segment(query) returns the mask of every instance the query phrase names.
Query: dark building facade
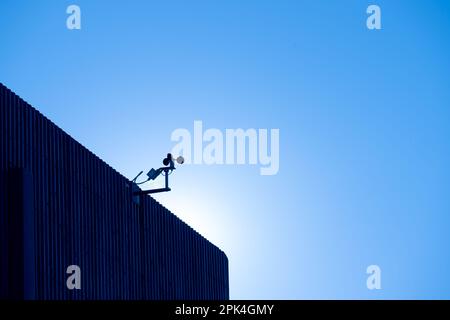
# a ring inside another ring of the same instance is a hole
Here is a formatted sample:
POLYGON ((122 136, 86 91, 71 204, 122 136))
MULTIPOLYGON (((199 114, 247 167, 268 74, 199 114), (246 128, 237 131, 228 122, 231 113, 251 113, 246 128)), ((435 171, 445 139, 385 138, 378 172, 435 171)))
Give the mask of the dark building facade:
POLYGON ((151 197, 145 195, 137 205, 131 197, 130 181, 124 177, 50 121, 6 87, 0 84, 0 299, 51 299, 66 300, 77 299, 229 299, 228 262, 226 255, 151 197), (73 264, 80 267, 81 288, 70 290, 66 283, 69 276, 66 269, 73 264))

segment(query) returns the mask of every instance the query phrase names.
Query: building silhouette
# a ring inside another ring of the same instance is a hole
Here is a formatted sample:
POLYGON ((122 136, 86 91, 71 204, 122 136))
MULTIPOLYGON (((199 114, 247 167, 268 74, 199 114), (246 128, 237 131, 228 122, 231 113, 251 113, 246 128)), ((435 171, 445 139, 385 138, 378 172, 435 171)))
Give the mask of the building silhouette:
POLYGON ((138 204, 133 201, 129 180, 124 177, 58 127, 5 86, 0 83, 0 299, 55 299, 59 300, 118 299, 229 299, 228 262, 225 254, 152 198, 145 195, 138 204), (67 268, 73 265, 80 267, 80 289, 69 289, 67 285, 67 268))

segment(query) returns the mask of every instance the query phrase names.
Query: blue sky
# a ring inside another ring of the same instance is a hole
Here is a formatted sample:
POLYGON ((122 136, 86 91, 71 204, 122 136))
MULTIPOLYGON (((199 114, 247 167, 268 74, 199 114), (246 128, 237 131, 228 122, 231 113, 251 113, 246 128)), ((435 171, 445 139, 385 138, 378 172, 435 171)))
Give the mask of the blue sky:
POLYGON ((0 5, 0 81, 24 98, 72 136, 127 177, 160 164, 162 156, 174 146, 169 136, 177 128, 193 129, 193 122, 201 119, 205 128, 260 128, 280 130, 280 170, 276 176, 260 176, 258 166, 189 165, 181 167, 172 178, 173 192, 154 197, 227 253, 230 264, 230 292, 233 299, 388 298, 450 298, 449 213, 450 60, 450 1, 440 1, 260 1, 50 1, 1 0, 0 5), (371 4, 379 4, 382 14, 382 30, 367 30, 365 9, 371 4), (382 289, 371 291, 366 288, 366 267, 374 263, 382 269, 382 289), (66 7, 71 4, 79 4, 82 14, 82 30, 66 29, 66 7))

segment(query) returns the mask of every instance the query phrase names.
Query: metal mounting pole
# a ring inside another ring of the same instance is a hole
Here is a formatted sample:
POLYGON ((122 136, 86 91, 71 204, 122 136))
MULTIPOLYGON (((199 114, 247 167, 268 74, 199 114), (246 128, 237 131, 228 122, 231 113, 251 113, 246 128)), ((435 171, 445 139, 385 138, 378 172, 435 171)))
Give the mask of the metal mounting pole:
POLYGON ((173 168, 161 168, 165 173, 165 186, 164 188, 160 188, 148 190, 145 190, 133 191, 133 194, 134 196, 139 195, 144 195, 171 191, 170 187, 169 186, 169 177, 168 179, 169 174, 169 170, 173 170, 173 168))

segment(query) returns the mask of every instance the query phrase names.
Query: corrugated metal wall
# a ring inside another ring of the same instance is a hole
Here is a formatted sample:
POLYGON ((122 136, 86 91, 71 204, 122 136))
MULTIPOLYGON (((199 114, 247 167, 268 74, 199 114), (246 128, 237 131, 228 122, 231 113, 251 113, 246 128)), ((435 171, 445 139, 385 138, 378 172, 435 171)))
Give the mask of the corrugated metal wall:
POLYGON ((134 204, 130 195, 129 181, 51 122, 4 86, 0 84, 0 123, 1 127, 0 154, 0 189, 1 209, 0 220, 1 244, 0 297, 51 299, 228 299, 228 261, 225 254, 149 196, 143 197, 140 205, 134 204), (81 290, 68 290, 66 268, 70 265, 78 265, 81 269, 81 290), (14 216, 22 216, 18 221, 33 229, 34 233, 29 229, 17 227, 14 216), (24 288, 16 294, 11 293, 14 287, 24 288), (20 188, 13 188, 14 181, 20 181, 20 188), (20 270, 19 275, 12 276, 13 270, 20 270))

